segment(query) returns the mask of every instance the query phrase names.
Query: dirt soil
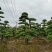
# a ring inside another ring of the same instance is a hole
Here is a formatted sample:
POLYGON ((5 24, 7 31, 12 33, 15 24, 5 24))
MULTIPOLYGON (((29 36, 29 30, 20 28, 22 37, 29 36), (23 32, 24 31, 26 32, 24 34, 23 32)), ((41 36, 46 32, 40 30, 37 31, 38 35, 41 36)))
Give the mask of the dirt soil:
POLYGON ((24 38, 21 37, 20 39, 11 39, 0 42, 0 52, 52 52, 52 41, 49 41, 45 39, 41 39, 35 38, 34 37, 30 40, 28 45, 26 44, 24 38))

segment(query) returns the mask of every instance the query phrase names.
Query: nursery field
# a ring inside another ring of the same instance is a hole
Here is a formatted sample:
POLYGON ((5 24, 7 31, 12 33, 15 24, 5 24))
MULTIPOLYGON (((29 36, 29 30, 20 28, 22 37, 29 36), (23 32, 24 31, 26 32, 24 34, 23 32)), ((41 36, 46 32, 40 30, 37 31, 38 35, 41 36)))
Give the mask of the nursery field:
MULTIPOLYGON (((3 9, 0 7, 0 52, 52 52, 52 17, 50 18, 50 20, 44 19, 41 21, 41 23, 38 23, 36 18, 29 17, 29 14, 27 12, 23 12, 19 18, 18 22, 15 21, 16 22, 16 25, 15 26, 12 26, 10 25, 10 21, 7 20, 5 20, 5 17, 3 16, 1 14, 4 14, 4 12, 3 11, 1 11, 3 9), (4 21, 1 20, 4 19, 4 21), (19 25, 17 26, 17 24, 19 25), (18 23, 19 22, 19 23, 18 23)), ((14 22, 13 23, 14 24, 14 22)), ((15 18, 16 19, 16 18, 15 18)), ((40 20, 39 20, 40 21, 40 20)))

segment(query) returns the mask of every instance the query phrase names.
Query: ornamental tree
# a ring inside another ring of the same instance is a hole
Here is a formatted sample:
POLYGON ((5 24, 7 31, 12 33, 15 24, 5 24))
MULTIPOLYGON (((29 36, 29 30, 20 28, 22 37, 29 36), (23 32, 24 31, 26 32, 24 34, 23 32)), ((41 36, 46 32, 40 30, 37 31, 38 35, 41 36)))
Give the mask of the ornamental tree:
POLYGON ((50 40, 52 40, 52 18, 51 20, 47 22, 47 29, 46 27, 47 38, 50 40))
MULTIPOLYGON (((1 21, 1 18, 5 18, 2 16, 0 16, 0 31, 1 41, 3 40, 3 23, 1 23, 2 19, 1 21)), ((0 8, 0 14, 4 14, 4 12, 2 12, 1 6, 0 8)))
POLYGON ((21 35, 22 36, 25 38, 25 41, 28 45, 28 42, 31 38, 32 36, 36 36, 36 32, 37 33, 32 27, 31 29, 31 25, 35 25, 34 24, 33 22, 30 21, 35 21, 37 19, 32 18, 28 18, 28 14, 25 12, 24 11, 19 19, 19 21, 22 21, 18 24, 24 24, 18 27, 18 31, 16 32, 16 36, 18 39, 21 35), (26 21, 27 19, 29 22, 29 23, 26 21), (30 28, 29 29, 29 27, 30 27, 30 28), (32 24, 32 23, 33 23, 33 24, 32 24))
POLYGON ((43 30, 41 31, 44 37, 45 36, 47 35, 45 31, 47 30, 45 30, 47 26, 47 20, 45 19, 43 19, 41 25, 42 25, 41 29, 43 30))

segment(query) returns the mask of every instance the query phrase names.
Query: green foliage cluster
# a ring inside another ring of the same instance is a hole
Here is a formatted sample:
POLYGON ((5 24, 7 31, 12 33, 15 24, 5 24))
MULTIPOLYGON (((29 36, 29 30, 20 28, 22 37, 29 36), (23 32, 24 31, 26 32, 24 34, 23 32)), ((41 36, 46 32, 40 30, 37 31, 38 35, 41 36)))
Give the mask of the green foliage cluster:
POLYGON ((47 26, 49 27, 46 28, 47 38, 50 40, 52 40, 52 16, 50 21, 48 21, 47 26))
MULTIPOLYGON (((0 16, 0 33, 1 41, 2 41, 4 37, 9 38, 7 37, 12 36, 12 27, 9 27, 11 26, 7 23, 9 23, 6 19, 2 24, 1 21, 2 22, 1 18, 5 18, 2 16, 0 16)), ((3 13, 5 12, 0 12, 0 14, 5 14, 3 13)), ((1 7, 0 6, 0 11, 1 11, 1 7)))

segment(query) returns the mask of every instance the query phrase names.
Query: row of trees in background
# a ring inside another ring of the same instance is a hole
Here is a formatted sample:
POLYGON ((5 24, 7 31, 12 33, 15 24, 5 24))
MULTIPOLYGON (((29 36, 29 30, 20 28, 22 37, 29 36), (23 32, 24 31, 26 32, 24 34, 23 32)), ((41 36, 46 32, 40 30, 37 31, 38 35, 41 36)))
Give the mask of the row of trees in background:
POLYGON ((52 16, 50 20, 51 21, 48 21, 45 19, 42 20, 41 24, 33 22, 37 20, 34 18, 30 18, 28 17, 28 13, 25 12, 24 11, 19 19, 20 23, 19 21, 19 24, 23 24, 24 25, 20 25, 18 28, 16 35, 19 39, 20 36, 23 36, 24 37, 26 42, 28 43, 28 42, 31 38, 32 37, 34 36, 39 37, 39 35, 41 39, 42 35, 44 37, 46 37, 50 40, 52 40, 52 16), (28 19, 28 23, 27 21, 28 19))
MULTIPOLYGON (((37 20, 34 18, 29 18, 28 13, 24 12, 23 12, 21 16, 20 18, 19 16, 19 24, 20 24, 22 25, 18 26, 17 30, 16 27, 13 27, 9 26, 8 22, 9 23, 6 19, 4 22, 4 23, 0 23, 0 33, 1 41, 2 41, 4 36, 5 37, 7 38, 13 36, 17 38, 20 38, 22 35, 27 43, 28 43, 28 42, 31 38, 32 37, 36 36, 37 37, 41 36, 46 37, 50 40, 52 40, 52 16, 51 19, 48 21, 45 19, 42 20, 41 24, 33 22, 37 20), (28 22, 27 23, 27 21, 28 21, 28 22)), ((0 14, 4 14, 1 10, 1 6, 0 9, 0 14)), ((1 22, 1 18, 5 18, 2 16, 0 16, 0 22, 1 22)))
MULTIPOLYGON (((1 41, 2 41, 4 37, 8 38, 8 36, 12 36, 12 32, 11 29, 13 28, 9 27, 9 26, 8 22, 9 23, 6 19, 2 24, 1 20, 2 22, 1 18, 5 18, 2 16, 0 16, 0 35, 1 41)), ((0 8, 0 14, 4 14, 4 12, 2 12, 1 6, 0 8)))

